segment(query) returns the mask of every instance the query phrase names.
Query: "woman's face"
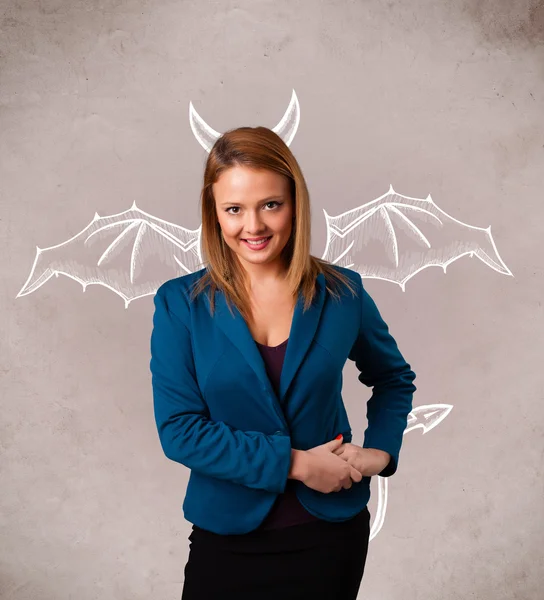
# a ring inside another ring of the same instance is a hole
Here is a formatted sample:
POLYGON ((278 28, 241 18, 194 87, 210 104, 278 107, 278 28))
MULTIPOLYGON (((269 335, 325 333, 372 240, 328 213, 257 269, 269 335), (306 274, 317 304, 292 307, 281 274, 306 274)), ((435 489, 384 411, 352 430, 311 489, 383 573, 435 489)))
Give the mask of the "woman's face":
POLYGON ((282 251, 290 237, 292 229, 293 203, 290 192, 289 179, 273 171, 262 169, 253 169, 243 166, 234 166, 223 172, 212 187, 218 219, 225 242, 237 255, 243 266, 250 270, 254 269, 253 265, 280 265, 282 251), (263 243, 251 244, 250 240, 261 240, 267 238, 263 243))

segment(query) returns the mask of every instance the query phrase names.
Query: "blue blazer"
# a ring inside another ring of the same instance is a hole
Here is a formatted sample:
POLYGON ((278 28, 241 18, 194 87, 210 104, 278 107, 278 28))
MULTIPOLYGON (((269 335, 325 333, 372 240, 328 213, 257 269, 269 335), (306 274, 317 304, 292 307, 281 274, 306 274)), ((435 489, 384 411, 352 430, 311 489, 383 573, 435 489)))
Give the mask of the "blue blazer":
MULTIPOLYGON (((277 496, 285 490, 291 459, 291 448, 306 450, 329 441, 342 432, 345 442, 352 442, 352 432, 342 397, 342 372, 347 359, 354 361, 360 373, 357 379, 374 390, 367 404, 368 423, 362 447, 377 448, 387 452, 393 457, 381 476, 390 476, 396 471, 407 417, 411 410, 415 375, 403 357, 373 301, 363 287, 361 275, 347 268, 335 266, 354 282, 358 294, 355 298, 347 289, 339 301, 326 292, 324 274, 316 278, 316 295, 310 308, 303 313, 303 299, 300 293, 296 304, 277 396, 268 377, 263 360, 247 325, 235 305, 231 316, 224 293, 215 291, 215 313, 212 319, 206 291, 190 302, 190 285, 204 273, 205 269, 168 281, 160 286, 154 298, 155 309, 151 339, 151 369, 155 420, 162 449, 168 458, 191 469, 183 507, 185 518, 200 527, 219 534, 242 534, 257 528, 270 510, 277 496)), ((297 480, 295 486, 298 499, 311 514, 330 521, 341 521, 351 518, 365 507, 370 497, 370 476, 348 489, 326 494, 313 490, 297 480)))

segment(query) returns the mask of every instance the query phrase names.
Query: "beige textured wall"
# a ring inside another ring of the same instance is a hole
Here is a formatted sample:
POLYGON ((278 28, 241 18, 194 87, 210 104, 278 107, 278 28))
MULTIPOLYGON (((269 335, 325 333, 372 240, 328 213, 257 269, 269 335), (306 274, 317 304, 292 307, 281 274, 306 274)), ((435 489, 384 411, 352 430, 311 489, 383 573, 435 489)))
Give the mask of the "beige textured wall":
MULTIPOLYGON (((440 209, 464 223, 491 229, 499 253, 515 277, 502 275, 475 258, 461 258, 446 270, 425 269, 408 282, 405 293, 395 284, 374 280, 366 283, 418 377, 414 406, 441 403, 454 405, 447 417, 424 436, 420 427, 405 435, 399 471, 389 482, 387 511, 381 530, 372 540, 361 596, 368 600, 542 599, 544 523, 543 497, 544 333, 542 246, 544 238, 544 2, 531 0, 434 1, 275 1, 172 2, 63 0, 3 1, 0 5, 0 176, 2 283, 0 478, 0 598, 4 600, 179 599, 190 529, 180 510, 188 472, 162 455, 154 426, 148 366, 152 297, 132 301, 126 310, 120 297, 102 285, 90 285, 85 292, 70 277, 53 277, 30 294, 16 298, 31 270, 37 250, 67 241, 99 214, 109 215, 129 209, 133 201, 147 213, 195 230, 199 224, 198 192, 205 153, 195 140, 188 123, 189 101, 217 131, 245 124, 275 126, 295 89, 301 105, 301 122, 292 147, 308 179, 313 201, 313 253, 322 254, 326 231, 322 208, 333 215, 361 205, 393 188, 402 194, 424 198, 430 193, 440 209)), ((361 439, 368 391, 359 384, 352 363, 345 370, 345 395, 356 438, 361 439)), ((376 509, 376 486, 370 510, 376 509)))

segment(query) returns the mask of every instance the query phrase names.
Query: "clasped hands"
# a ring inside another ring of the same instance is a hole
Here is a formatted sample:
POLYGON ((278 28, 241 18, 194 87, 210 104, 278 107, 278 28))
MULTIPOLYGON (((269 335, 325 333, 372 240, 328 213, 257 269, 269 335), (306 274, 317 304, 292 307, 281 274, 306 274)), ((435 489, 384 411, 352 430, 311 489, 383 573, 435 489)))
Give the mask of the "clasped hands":
POLYGON ((390 460, 390 454, 378 449, 361 447, 350 443, 344 443, 341 435, 334 440, 305 451, 293 449, 289 478, 301 480, 306 486, 323 493, 328 493, 350 488, 354 482, 360 482, 363 476, 373 476, 381 472, 388 464, 390 460))

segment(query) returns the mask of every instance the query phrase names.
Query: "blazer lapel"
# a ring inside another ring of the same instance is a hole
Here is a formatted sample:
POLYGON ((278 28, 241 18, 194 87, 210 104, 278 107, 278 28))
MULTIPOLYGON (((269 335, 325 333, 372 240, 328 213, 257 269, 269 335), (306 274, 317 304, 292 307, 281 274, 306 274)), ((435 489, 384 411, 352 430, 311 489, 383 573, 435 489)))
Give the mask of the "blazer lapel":
POLYGON ((322 312, 325 296, 325 278, 321 272, 316 278, 316 292, 311 306, 303 313, 303 305, 304 301, 301 292, 296 303, 280 379, 279 398, 280 402, 283 400, 295 375, 307 353, 315 335, 322 312))
POLYGON ((280 380, 279 399, 276 395, 267 373, 264 362, 258 348, 246 323, 236 306, 232 305, 232 315, 229 309, 225 296, 221 290, 215 290, 215 311, 214 320, 248 363, 256 374, 268 398, 274 399, 273 408, 285 424, 285 419, 280 404, 287 392, 299 367, 307 353, 317 330, 325 298, 325 279, 323 274, 319 274, 316 280, 316 293, 312 304, 307 311, 303 314, 303 298, 300 291, 296 302, 280 380))
POLYGON ((275 395, 273 387, 266 371, 265 365, 258 348, 246 323, 238 309, 235 305, 231 305, 232 315, 229 309, 226 298, 222 291, 216 289, 215 296, 215 309, 214 320, 232 344, 239 350, 240 354, 247 362, 256 374, 263 389, 257 390, 258 396, 270 401, 271 406, 283 423, 287 426, 283 413, 275 395))

